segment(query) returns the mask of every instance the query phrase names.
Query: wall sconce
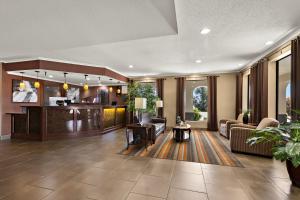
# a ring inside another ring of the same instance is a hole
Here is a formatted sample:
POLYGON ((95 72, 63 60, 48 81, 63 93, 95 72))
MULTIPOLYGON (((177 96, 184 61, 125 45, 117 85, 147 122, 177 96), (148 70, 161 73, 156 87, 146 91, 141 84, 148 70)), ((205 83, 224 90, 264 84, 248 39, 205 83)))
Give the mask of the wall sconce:
POLYGON ((64 81, 63 88, 64 90, 68 90, 69 87, 66 81, 66 75, 69 74, 65 72, 64 75, 64 81))
POLYGON ((118 87, 116 92, 119 96, 121 94, 121 90, 120 87, 118 87))
POLYGON ((85 75, 85 82, 83 86, 84 91, 85 90, 88 90, 89 87, 87 81, 87 76, 89 75, 85 75))
POLYGON ((19 82, 19 87, 22 91, 23 90, 26 88, 23 78, 23 76, 24 72, 20 72, 22 75, 22 79, 20 83, 19 82))
POLYGON ((113 90, 113 88, 111 87, 109 87, 109 92, 112 92, 113 90))
POLYGON ((34 71, 37 73, 37 77, 35 83, 34 81, 34 86, 36 89, 40 88, 40 83, 38 78, 39 72, 40 71, 34 71))

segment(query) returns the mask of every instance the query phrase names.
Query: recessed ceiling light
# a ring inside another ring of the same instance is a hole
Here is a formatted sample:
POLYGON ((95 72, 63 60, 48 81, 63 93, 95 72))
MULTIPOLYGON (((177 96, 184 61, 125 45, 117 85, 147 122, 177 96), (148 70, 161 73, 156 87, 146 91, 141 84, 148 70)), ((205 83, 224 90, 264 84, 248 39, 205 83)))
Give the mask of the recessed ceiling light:
POLYGON ((208 28, 204 28, 201 30, 201 34, 204 35, 208 34, 211 30, 208 28))
POLYGON ((194 62, 196 63, 201 63, 203 61, 199 59, 194 62))
POLYGON ((133 68, 133 65, 129 65, 129 68, 133 68))
POLYGON ((49 78, 53 78, 53 75, 49 75, 49 78))
POLYGON ((90 78, 87 78, 87 80, 90 80, 90 78))
POLYGON ((268 41, 264 44, 268 46, 274 44, 274 42, 272 41, 268 41))
POLYGON ((240 64, 237 65, 242 66, 244 65, 240 63, 240 64))

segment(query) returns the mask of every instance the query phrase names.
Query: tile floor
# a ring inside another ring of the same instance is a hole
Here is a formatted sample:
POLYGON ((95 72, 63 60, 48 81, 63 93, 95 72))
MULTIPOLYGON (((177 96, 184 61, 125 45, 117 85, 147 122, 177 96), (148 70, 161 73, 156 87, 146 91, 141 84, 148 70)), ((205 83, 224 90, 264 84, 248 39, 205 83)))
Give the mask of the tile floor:
MULTIPOLYGON (((115 154, 125 146, 124 129, 101 136, 60 141, 40 142, 8 141, 0 142, 0 199, 11 200, 64 200, 104 199, 111 200, 160 200, 164 199, 171 200, 216 200, 221 199, 240 200, 248 199, 279 200, 300 200, 300 189, 291 186, 284 164, 270 159, 244 155, 236 155, 246 168, 239 168, 178 161, 129 157, 115 154)), ((228 145, 227 140, 222 140, 228 145)))

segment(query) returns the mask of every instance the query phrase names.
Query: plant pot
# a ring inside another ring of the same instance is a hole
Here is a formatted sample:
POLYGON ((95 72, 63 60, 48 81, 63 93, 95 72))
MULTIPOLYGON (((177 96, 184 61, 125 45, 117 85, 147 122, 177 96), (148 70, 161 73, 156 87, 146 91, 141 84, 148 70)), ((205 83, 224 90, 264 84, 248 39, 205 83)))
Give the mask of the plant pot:
POLYGON ((286 163, 287 170, 291 181, 293 185, 300 188, 300 167, 295 168, 290 160, 287 160, 286 163))
POLYGON ((249 120, 248 115, 244 115, 243 118, 243 122, 244 124, 248 124, 249 120))

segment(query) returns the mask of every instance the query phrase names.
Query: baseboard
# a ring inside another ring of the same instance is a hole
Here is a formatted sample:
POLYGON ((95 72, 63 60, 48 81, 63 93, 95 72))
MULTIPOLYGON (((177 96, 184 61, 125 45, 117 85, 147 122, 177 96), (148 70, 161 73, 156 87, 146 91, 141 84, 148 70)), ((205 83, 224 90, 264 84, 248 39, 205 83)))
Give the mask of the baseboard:
POLYGON ((0 135, 0 140, 10 140, 11 139, 11 135, 0 135))

